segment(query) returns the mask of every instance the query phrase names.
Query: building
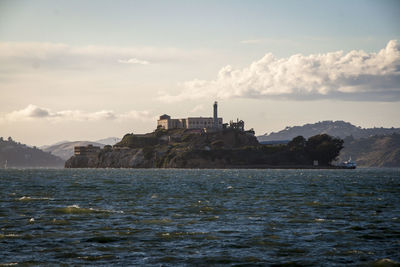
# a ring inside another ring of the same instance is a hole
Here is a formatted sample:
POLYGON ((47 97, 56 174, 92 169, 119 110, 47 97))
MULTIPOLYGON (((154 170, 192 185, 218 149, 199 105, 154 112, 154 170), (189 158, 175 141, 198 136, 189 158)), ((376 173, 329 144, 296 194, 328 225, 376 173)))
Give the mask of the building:
POLYGON ((218 118, 217 109, 217 102, 215 102, 213 107, 214 107, 213 117, 191 117, 180 119, 171 119, 170 115, 163 114, 165 115, 160 116, 159 120, 157 120, 157 126, 166 129, 175 129, 179 128, 190 129, 222 129, 223 125, 223 118, 218 118))
POLYGON ((237 119, 237 121, 235 122, 231 120, 229 126, 230 128, 235 129, 241 131, 245 131, 244 126, 244 121, 242 120, 237 119))
POLYGON ((210 117, 191 117, 180 119, 172 119, 167 115, 162 115, 164 116, 160 116, 160 118, 157 122, 157 126, 166 129, 175 129, 179 128, 190 129, 201 129, 206 128, 210 129, 213 128, 222 129, 223 119, 218 117, 216 123, 214 123, 214 118, 210 117), (217 127, 214 126, 217 125, 217 127), (167 116, 168 118, 165 117, 167 116))
POLYGON ((74 149, 74 155, 77 156, 97 156, 97 155, 101 150, 101 148, 97 146, 89 145, 85 146, 75 146, 74 149))
MULTIPOLYGON (((217 106, 217 101, 215 101, 213 107, 213 127, 214 129, 218 129, 219 124, 217 112, 218 107, 217 106)), ((222 120, 221 123, 222 125, 222 120)))

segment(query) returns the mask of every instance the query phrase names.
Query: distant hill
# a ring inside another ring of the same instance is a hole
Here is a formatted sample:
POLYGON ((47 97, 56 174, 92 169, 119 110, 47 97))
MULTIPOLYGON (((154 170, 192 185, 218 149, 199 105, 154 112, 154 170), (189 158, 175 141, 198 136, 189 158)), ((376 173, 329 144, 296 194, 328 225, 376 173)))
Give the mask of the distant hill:
POLYGON ((400 133, 400 128, 364 128, 358 127, 348 122, 340 121, 324 121, 311 124, 306 124, 302 126, 298 126, 288 127, 278 132, 273 132, 269 134, 262 135, 257 137, 260 142, 272 141, 285 140, 290 140, 297 136, 301 135, 306 138, 319 134, 325 133, 332 136, 342 138, 342 139, 346 137, 351 136, 356 139, 360 138, 364 138, 377 135, 388 135, 394 133, 400 133))
POLYGON ((71 141, 65 140, 62 141, 60 141, 56 143, 49 145, 45 145, 38 147, 42 150, 43 150, 47 148, 52 146, 61 144, 66 143, 71 141))
POLYGON ((97 143, 100 143, 106 145, 114 145, 122 140, 120 139, 122 138, 114 137, 108 137, 110 138, 106 138, 94 141, 97 143))
POLYGON ((74 153, 74 147, 77 146, 86 146, 90 144, 94 146, 98 146, 102 148, 104 147, 104 144, 95 142, 87 141, 72 141, 74 142, 69 142, 58 144, 53 145, 45 147, 43 150, 52 154, 65 160, 69 159, 74 153))
POLYGON ((121 138, 113 137, 108 137, 110 138, 106 138, 95 141, 61 141, 51 145, 47 145, 40 147, 43 150, 59 157, 65 160, 69 159, 74 153, 74 146, 86 146, 90 144, 94 145, 95 146, 99 146, 102 148, 106 145, 113 145, 121 141, 121 138))
POLYGON ((3 168, 7 161, 7 167, 63 167, 64 163, 64 160, 47 152, 45 152, 35 147, 29 147, 26 145, 13 141, 10 137, 7 141, 0 137, 0 168, 3 168))
POLYGON ((355 139, 351 137, 344 138, 344 147, 340 154, 339 158, 341 161, 346 160, 350 157, 356 162, 358 166, 371 167, 400 167, 400 134, 389 134, 391 135, 379 136, 374 136, 366 138, 355 139))

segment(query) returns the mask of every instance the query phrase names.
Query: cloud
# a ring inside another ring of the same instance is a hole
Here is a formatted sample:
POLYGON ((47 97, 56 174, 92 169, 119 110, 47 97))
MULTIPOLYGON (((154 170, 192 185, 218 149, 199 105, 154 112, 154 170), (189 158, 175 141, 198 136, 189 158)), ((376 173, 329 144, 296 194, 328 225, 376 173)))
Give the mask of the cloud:
POLYGON ((26 42, 0 42, 0 71, 8 73, 20 73, 29 70, 48 70, 52 71, 59 70, 77 70, 86 69, 91 70, 95 68, 104 68, 108 70, 111 67, 115 67, 124 68, 123 64, 134 64, 147 65, 151 63, 165 63, 187 61, 195 61, 207 54, 207 51, 193 50, 185 50, 172 47, 131 46, 129 47, 89 45, 83 46, 76 46, 60 43, 26 42))
POLYGON ((52 116, 50 113, 51 112, 47 109, 38 107, 34 105, 28 105, 25 109, 17 111, 11 112, 8 116, 11 118, 25 117, 30 118, 42 118, 52 116))
POLYGON ((229 65, 222 68, 219 72, 215 80, 198 80, 187 81, 179 85, 182 89, 178 95, 163 95, 159 98, 164 101, 180 101, 188 99, 195 99, 212 97, 216 99, 241 98, 274 98, 299 100, 318 99, 338 99, 360 101, 400 101, 400 44, 395 40, 390 40, 385 48, 376 53, 367 53, 363 51, 351 51, 347 53, 341 51, 322 54, 312 54, 307 56, 300 54, 293 55, 287 58, 276 58, 270 52, 244 69, 236 69, 229 65))
POLYGON ((147 61, 134 58, 130 58, 132 59, 122 59, 118 60, 119 63, 128 64, 134 64, 147 65, 150 63, 147 61))
POLYGON ((72 121, 91 121, 114 120, 122 121, 125 120, 133 120, 148 121, 153 119, 149 111, 138 111, 134 110, 124 113, 117 114, 113 111, 109 110, 104 110, 93 112, 87 112, 79 110, 72 110, 52 111, 49 109, 30 104, 25 108, 20 110, 14 111, 0 115, 0 121, 6 121, 10 122, 15 121, 28 121, 44 119, 57 122, 58 121, 63 121, 67 120, 72 121))

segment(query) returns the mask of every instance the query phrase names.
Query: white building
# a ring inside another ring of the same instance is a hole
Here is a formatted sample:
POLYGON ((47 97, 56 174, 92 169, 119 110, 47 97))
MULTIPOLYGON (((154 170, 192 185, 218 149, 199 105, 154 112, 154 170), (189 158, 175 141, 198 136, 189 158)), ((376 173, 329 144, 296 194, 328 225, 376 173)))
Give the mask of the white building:
POLYGON ((165 114, 161 116, 157 122, 157 127, 161 127, 165 129, 174 129, 178 128, 193 129, 201 129, 205 128, 210 129, 223 129, 223 119, 217 117, 217 101, 214 104, 214 117, 191 117, 180 119, 171 119, 171 117, 165 114))

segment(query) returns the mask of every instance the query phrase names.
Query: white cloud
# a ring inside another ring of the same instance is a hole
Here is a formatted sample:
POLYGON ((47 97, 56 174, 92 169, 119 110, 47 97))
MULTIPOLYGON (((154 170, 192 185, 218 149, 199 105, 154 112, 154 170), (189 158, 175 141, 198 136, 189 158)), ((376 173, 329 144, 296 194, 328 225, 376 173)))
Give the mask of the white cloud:
POLYGON ((147 65, 150 63, 147 61, 134 58, 130 58, 132 59, 122 59, 118 60, 119 63, 128 64, 134 64, 147 65))
POLYGON ((96 46, 91 45, 85 46, 74 46, 61 43, 21 42, 0 42, 0 70, 8 74, 15 73, 20 73, 26 70, 33 70, 44 69, 53 71, 56 70, 80 70, 84 68, 91 70, 94 68, 104 68, 108 69, 113 66, 122 68, 124 64, 136 64, 147 65, 151 63, 164 63, 186 61, 193 61, 205 56, 208 52, 204 51, 196 50, 189 51, 172 47, 150 47, 152 46, 140 47, 96 46))
POLYGON ((7 122, 18 121, 37 120, 44 119, 57 122, 66 120, 73 121, 91 121, 114 120, 122 121, 127 120, 131 120, 148 121, 153 120, 153 116, 151 115, 149 111, 136 111, 134 110, 123 113, 118 114, 113 111, 109 110, 104 110, 93 112, 87 112, 79 110, 72 110, 52 111, 49 109, 30 104, 25 108, 20 110, 14 111, 0 115, 0 121, 9 121, 7 122))
POLYGON ((8 114, 7 117, 11 119, 11 120, 21 118, 23 117, 28 118, 43 118, 47 117, 54 116, 54 114, 52 115, 49 110, 45 108, 41 108, 34 105, 28 105, 25 109, 14 111, 8 114))
POLYGON ((194 80, 181 83, 182 91, 177 95, 164 95, 159 98, 165 101, 177 101, 210 97, 218 99, 237 98, 274 98, 297 99, 328 99, 332 98, 361 101, 369 100, 378 101, 400 101, 400 45, 396 40, 390 40, 385 48, 376 53, 367 53, 363 51, 351 51, 347 53, 341 51, 322 54, 313 54, 306 56, 299 53, 288 58, 277 58, 269 53, 259 60, 254 62, 249 66, 243 69, 235 69, 229 65, 222 68, 219 72, 215 80, 194 80))

